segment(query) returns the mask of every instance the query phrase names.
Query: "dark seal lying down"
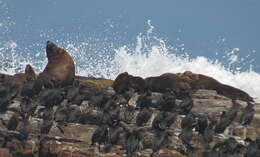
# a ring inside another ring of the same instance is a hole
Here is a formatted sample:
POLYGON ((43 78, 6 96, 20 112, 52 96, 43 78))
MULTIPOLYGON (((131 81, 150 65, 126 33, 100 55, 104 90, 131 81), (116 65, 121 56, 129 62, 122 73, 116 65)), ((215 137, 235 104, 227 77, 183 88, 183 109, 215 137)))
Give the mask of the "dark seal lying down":
POLYGON ((213 78, 205 75, 200 74, 196 74, 189 71, 187 71, 183 73, 166 73, 159 76, 144 78, 138 77, 130 75, 126 72, 118 75, 113 84, 114 89, 117 93, 121 93, 126 90, 132 88, 138 91, 142 91, 149 90, 153 92, 165 92, 169 89, 174 91, 178 96, 178 93, 183 94, 183 92, 201 89, 215 90, 219 94, 223 95, 231 99, 237 99, 249 102, 254 100, 250 95, 243 91, 237 88, 221 83, 213 78))
POLYGON ((189 71, 185 71, 187 72, 174 74, 175 73, 166 73, 159 76, 153 77, 149 77, 145 79, 147 88, 155 92, 164 92, 168 88, 172 89, 178 92, 189 89, 203 89, 216 90, 218 94, 220 94, 232 99, 237 99, 245 101, 253 101, 253 99, 250 95, 243 91, 237 88, 224 84, 223 84, 211 77, 204 75, 200 74, 196 74, 189 71))

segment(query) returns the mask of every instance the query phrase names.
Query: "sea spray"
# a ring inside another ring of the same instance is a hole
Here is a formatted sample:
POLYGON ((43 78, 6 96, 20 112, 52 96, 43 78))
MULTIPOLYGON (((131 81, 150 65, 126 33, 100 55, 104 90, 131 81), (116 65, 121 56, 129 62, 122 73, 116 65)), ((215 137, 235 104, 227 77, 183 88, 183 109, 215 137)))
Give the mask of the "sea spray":
MULTIPOLYGON (((202 74, 213 77, 222 83, 230 85, 243 90, 247 92, 258 101, 260 100, 260 74, 255 72, 251 68, 247 71, 237 71, 224 66, 221 61, 215 60, 214 61, 202 56, 191 58, 187 55, 179 56, 171 52, 167 51, 167 48, 163 45, 166 45, 161 43, 158 45, 149 46, 149 50, 142 54, 134 49, 130 49, 126 47, 122 47, 116 50, 115 57, 113 61, 117 66, 119 73, 126 71, 133 75, 142 76, 142 77, 157 76, 167 72, 176 73, 181 73, 185 71, 193 71, 191 72, 202 74)), ((231 63, 229 65, 233 64, 238 59, 234 55, 230 55, 231 59, 230 60, 231 63)), ((137 44, 139 50, 141 46, 137 44)), ((138 44, 143 43, 141 42, 137 42, 138 44)))
MULTIPOLYGON (((97 40, 74 41, 67 38, 54 41, 60 46, 65 48, 72 55, 76 65, 76 71, 77 75, 100 77, 115 79, 118 74, 126 71, 133 75, 144 77, 157 76, 167 72, 178 73, 189 71, 210 76, 216 79, 222 83, 230 85, 241 89, 247 92, 258 101, 260 100, 260 74, 255 72, 252 67, 246 71, 240 71, 241 67, 233 67, 235 63, 244 61, 246 59, 240 59, 238 54, 239 48, 234 48, 223 52, 224 56, 228 62, 228 64, 224 64, 222 60, 210 59, 203 56, 190 57, 189 53, 185 52, 184 45, 173 45, 166 44, 165 40, 153 34, 154 26, 151 25, 151 21, 148 21, 148 27, 147 32, 143 34, 141 32, 136 39, 136 43, 129 44, 120 46, 116 46, 108 41, 104 44, 100 44, 100 42, 94 42, 97 40)), ((38 73, 43 70, 47 62, 44 43, 34 43, 25 48, 20 47, 15 41, 0 42, 0 72, 12 74, 22 72, 27 64, 31 64, 38 73)))

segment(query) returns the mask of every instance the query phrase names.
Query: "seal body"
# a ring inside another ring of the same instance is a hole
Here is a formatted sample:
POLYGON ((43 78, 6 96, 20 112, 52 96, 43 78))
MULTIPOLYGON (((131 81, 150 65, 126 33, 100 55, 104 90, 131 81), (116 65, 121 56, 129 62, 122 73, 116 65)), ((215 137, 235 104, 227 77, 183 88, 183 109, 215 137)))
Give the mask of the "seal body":
POLYGON ((188 82, 183 79, 179 74, 170 73, 166 73, 159 76, 151 77, 146 78, 145 81, 148 88, 150 90, 154 92, 166 92, 168 88, 176 92, 181 92, 179 91, 189 89, 191 88, 188 82))
POLYGON ((34 70, 31 65, 27 64, 29 65, 26 65, 25 72, 23 73, 19 73, 12 75, 4 74, 0 74, 0 82, 5 84, 8 85, 14 85, 21 86, 25 83, 32 80, 36 80, 37 76, 34 71, 34 70))
POLYGON ((131 88, 132 88, 136 91, 140 93, 142 93, 144 92, 146 87, 145 80, 143 78, 136 76, 131 75, 126 72, 119 74, 115 80, 113 84, 113 87, 116 92, 120 94, 121 94, 130 89, 131 88))
POLYGON ((185 71, 187 72, 174 74, 175 73, 166 73, 156 77, 149 77, 145 79, 146 83, 148 89, 154 92, 165 92, 167 88, 168 88, 172 90, 177 93, 187 90, 191 89, 194 90, 201 89, 216 90, 218 94, 224 95, 225 96, 231 99, 237 99, 245 101, 253 101, 253 99, 250 95, 243 91, 237 88, 224 84, 223 84, 211 77, 205 75, 193 73, 189 71, 185 71))
POLYGON ((34 70, 30 64, 28 64, 27 66, 26 64, 25 73, 26 77, 26 81, 33 81, 37 79, 37 76, 34 70))
POLYGON ((38 88, 43 86, 49 88, 60 87, 72 84, 74 80, 75 76, 75 67, 74 62, 71 56, 64 49, 59 47, 51 41, 47 41, 46 54, 48 59, 48 63, 42 73, 40 73, 37 79, 37 83, 36 83, 38 88))
POLYGON ((193 75, 197 75, 199 79, 191 83, 192 88, 199 89, 205 89, 216 90, 218 94, 224 95, 225 96, 231 99, 237 100, 236 99, 242 100, 247 102, 251 102, 254 101, 252 97, 247 93, 244 91, 234 87, 224 84, 221 83, 215 79, 211 77, 205 75, 199 74, 195 74, 193 75))

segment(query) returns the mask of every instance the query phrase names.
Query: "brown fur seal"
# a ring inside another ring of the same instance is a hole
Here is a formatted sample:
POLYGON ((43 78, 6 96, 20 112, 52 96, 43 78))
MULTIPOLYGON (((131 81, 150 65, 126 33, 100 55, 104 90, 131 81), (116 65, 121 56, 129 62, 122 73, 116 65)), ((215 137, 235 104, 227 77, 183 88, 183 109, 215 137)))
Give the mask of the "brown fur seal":
POLYGON ((169 73, 165 73, 165 74, 159 76, 153 77, 149 77, 145 79, 146 84, 148 88, 149 89, 154 92, 166 92, 167 90, 167 88, 174 90, 176 92, 181 92, 179 91, 189 89, 191 88, 189 84, 183 80, 181 78, 178 74, 169 73))
POLYGON ((253 98, 251 97, 245 92, 241 90, 231 86, 223 84, 219 82, 213 78, 205 75, 200 74, 196 74, 189 71, 185 71, 187 72, 175 74, 171 73, 166 73, 156 77, 149 77, 145 79, 146 83, 148 89, 155 92, 165 92, 168 87, 178 93, 179 92, 189 89, 203 89, 216 90, 218 94, 220 94, 232 99, 237 99, 245 101, 253 101, 253 98))
POLYGON ((75 76, 75 67, 74 62, 71 56, 64 49, 59 47, 51 41, 47 41, 46 51, 47 59, 48 57, 48 62, 43 72, 39 74, 39 75, 36 81, 36 88, 41 89, 42 86, 49 88, 59 87, 63 86, 70 85, 73 83, 75 76))
POLYGON ((35 92, 35 88, 34 90, 35 83, 37 79, 37 76, 34 70, 31 66, 31 65, 28 64, 25 69, 25 79, 26 79, 22 87, 21 88, 20 95, 24 97, 30 98, 34 96, 36 94, 35 92))
POLYGON ((37 76, 34 70, 30 64, 28 64, 27 66, 26 64, 25 73, 26 77, 26 81, 33 81, 37 79, 37 76))
POLYGON ((200 74, 198 74, 199 79, 191 84, 192 88, 201 89, 207 89, 216 90, 218 94, 224 95, 225 96, 231 99, 237 99, 242 100, 248 102, 253 101, 253 99, 250 95, 243 91, 237 88, 224 84, 223 84, 211 77, 200 74))
POLYGON ((35 73, 31 65, 27 64, 29 65, 26 65, 25 72, 23 73, 19 73, 12 75, 4 74, 2 75, 4 79, 3 78, 3 83, 7 84, 11 84, 18 85, 18 86, 22 85, 26 82, 32 80, 36 80, 37 75, 35 73))
POLYGON ((141 93, 144 92, 146 87, 145 82, 143 78, 130 75, 126 72, 119 74, 113 83, 113 87, 115 91, 119 94, 121 94, 130 89, 131 88, 132 88, 136 91, 141 93))

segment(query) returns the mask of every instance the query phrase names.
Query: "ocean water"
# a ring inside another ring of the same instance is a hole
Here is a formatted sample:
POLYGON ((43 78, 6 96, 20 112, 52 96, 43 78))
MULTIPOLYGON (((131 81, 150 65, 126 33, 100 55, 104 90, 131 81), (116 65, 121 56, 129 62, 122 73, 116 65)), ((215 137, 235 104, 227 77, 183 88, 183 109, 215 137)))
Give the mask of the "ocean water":
MULTIPOLYGON (((237 47, 216 52, 216 56, 212 58, 208 58, 205 56, 196 56, 194 52, 186 52, 184 43, 173 43, 169 44, 167 40, 154 33, 154 27, 149 20, 143 23, 147 26, 147 30, 137 35, 134 42, 120 45, 120 39, 111 41, 105 37, 103 39, 97 38, 93 38, 86 40, 75 40, 68 35, 66 35, 54 41, 58 45, 66 49, 72 55, 76 65, 76 71, 77 75, 100 77, 115 79, 118 74, 126 71, 133 75, 144 77, 157 76, 167 72, 178 73, 186 71, 207 75, 216 79, 222 83, 230 85, 248 92, 256 101, 260 102, 260 74, 254 71, 250 56, 244 57, 239 57, 239 48, 237 47)), ((0 1, 1 14, 0 19, 0 72, 11 74, 22 72, 27 64, 31 64, 38 73, 42 71, 47 63, 47 59, 45 55, 45 43, 38 43, 36 42, 26 46, 19 44, 16 39, 2 39, 11 31, 9 28, 16 23, 8 15, 4 1, 0 1)), ((48 38, 55 39, 56 34, 51 31, 43 31, 39 36, 43 38, 48 38)), ((108 26, 113 28, 113 25, 108 26)))

